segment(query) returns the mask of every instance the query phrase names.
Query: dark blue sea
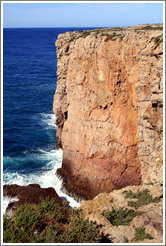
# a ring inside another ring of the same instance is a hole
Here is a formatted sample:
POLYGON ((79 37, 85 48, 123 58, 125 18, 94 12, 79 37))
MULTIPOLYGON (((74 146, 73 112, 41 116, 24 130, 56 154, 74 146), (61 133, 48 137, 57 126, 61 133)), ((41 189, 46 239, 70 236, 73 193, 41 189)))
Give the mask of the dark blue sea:
POLYGON ((30 183, 37 183, 44 187, 54 187, 60 196, 69 200, 72 206, 77 206, 78 204, 74 199, 68 196, 61 191, 61 182, 55 174, 56 170, 61 166, 63 155, 62 149, 56 150, 57 141, 56 134, 55 117, 52 110, 53 106, 53 98, 56 88, 57 75, 56 77, 57 62, 55 42, 59 34, 67 31, 78 30, 86 30, 91 28, 5 28, 3 31, 3 161, 3 180, 4 184, 13 184, 26 185, 30 183))

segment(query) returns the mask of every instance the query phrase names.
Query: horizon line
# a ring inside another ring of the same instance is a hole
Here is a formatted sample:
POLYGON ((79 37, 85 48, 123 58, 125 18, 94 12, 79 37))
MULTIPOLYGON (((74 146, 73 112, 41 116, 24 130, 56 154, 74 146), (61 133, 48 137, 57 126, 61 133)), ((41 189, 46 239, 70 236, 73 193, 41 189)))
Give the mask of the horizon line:
POLYGON ((8 28, 14 28, 12 29, 19 28, 107 28, 111 27, 110 28, 114 27, 112 28, 121 27, 129 27, 141 25, 149 25, 158 24, 162 24, 163 26, 163 22, 159 22, 161 23, 149 23, 139 24, 135 24, 126 26, 120 25, 116 26, 101 26, 103 27, 99 26, 69 26, 65 27, 61 26, 49 27, 50 26, 46 27, 36 27, 38 26, 34 27, 3 27, 3 29, 8 28))

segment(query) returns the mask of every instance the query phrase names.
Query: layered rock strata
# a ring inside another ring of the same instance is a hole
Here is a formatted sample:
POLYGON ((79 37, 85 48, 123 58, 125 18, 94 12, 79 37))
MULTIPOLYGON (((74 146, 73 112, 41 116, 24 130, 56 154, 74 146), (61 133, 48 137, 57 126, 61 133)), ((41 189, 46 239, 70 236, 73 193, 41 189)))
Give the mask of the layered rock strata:
POLYGON ((54 108, 56 119, 58 143, 63 148, 63 159, 62 168, 58 170, 58 174, 63 178, 65 188, 73 195, 81 196, 86 199, 94 198, 98 194, 102 192, 107 192, 124 187, 128 185, 137 185, 146 182, 162 183, 162 156, 163 86, 162 74, 163 38, 162 25, 142 25, 128 28, 110 28, 79 32, 70 32, 59 35, 56 42, 58 63, 58 68, 57 72, 58 78, 57 87, 54 99, 54 108))

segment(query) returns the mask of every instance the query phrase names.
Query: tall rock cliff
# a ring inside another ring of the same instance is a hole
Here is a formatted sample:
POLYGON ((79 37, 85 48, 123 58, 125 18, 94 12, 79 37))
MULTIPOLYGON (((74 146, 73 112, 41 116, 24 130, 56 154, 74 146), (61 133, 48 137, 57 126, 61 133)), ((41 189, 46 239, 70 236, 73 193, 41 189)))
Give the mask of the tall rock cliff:
POLYGON ((58 174, 63 178, 64 186, 71 194, 81 196, 86 199, 90 199, 102 192, 107 192, 124 187, 128 185, 137 185, 150 182, 157 183, 162 183, 162 178, 163 110, 163 59, 163 36, 162 25, 141 25, 127 28, 116 28, 98 29, 89 31, 75 32, 69 32, 59 35, 56 42, 58 63, 58 69, 57 73, 58 77, 57 87, 54 99, 54 110, 56 117, 58 144, 63 148, 63 159, 62 168, 58 170, 58 174))

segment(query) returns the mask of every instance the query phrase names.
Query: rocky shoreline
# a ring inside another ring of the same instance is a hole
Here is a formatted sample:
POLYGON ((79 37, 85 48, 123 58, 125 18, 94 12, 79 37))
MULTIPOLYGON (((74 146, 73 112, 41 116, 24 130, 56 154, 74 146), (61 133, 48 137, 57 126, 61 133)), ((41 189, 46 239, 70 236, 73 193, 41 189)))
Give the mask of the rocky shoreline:
POLYGON ((23 205, 28 203, 33 204, 37 204, 41 203, 42 200, 45 200, 48 196, 51 200, 53 197, 58 204, 62 204, 62 201, 57 194, 54 188, 41 188, 40 185, 36 184, 30 184, 26 186, 21 186, 14 184, 10 185, 4 185, 3 188, 3 196, 6 197, 14 198, 17 197, 17 201, 11 202, 8 205, 5 212, 10 213, 10 210, 13 211, 17 209, 20 205, 23 205))
MULTIPOLYGON (((77 212, 81 211, 81 218, 97 226, 99 235, 102 241, 98 242, 107 243, 163 243, 163 187, 160 185, 155 185, 150 183, 139 186, 130 186, 108 193, 101 193, 92 200, 83 201, 77 212)), ((21 208, 20 205, 24 206, 27 205, 39 205, 46 201, 47 204, 50 200, 51 203, 53 198, 56 206, 64 207, 63 202, 58 196, 56 192, 53 188, 42 188, 37 184, 31 184, 27 186, 9 185, 5 185, 3 189, 4 196, 18 198, 17 201, 10 202, 6 210, 6 214, 12 219, 16 211, 21 208)), ((68 205, 66 203, 66 214, 73 214, 71 207, 67 209, 68 205)), ((55 222, 47 218, 47 223, 55 222)))
MULTIPOLYGON (((163 59, 163 26, 159 24, 143 25, 126 28, 110 28, 60 34, 56 42, 58 63, 58 81, 53 105, 56 118, 58 146, 63 148, 63 158, 62 167, 57 170, 57 174, 63 181, 63 189, 74 198, 84 200, 79 208, 82 212, 82 217, 95 223, 100 229, 100 233, 107 238, 106 242, 117 243, 163 243, 163 237, 163 59)), ((3 195, 9 197, 17 197, 19 200, 9 203, 6 212, 15 211, 20 205, 29 204, 40 204, 42 200, 54 198, 57 204, 62 205, 62 201, 53 188, 42 188, 37 184, 31 184, 27 186, 3 185, 3 195)))

